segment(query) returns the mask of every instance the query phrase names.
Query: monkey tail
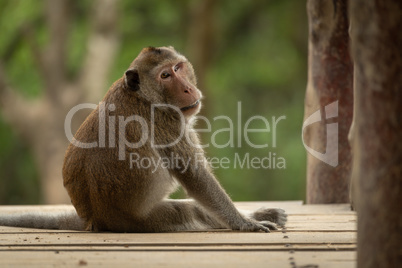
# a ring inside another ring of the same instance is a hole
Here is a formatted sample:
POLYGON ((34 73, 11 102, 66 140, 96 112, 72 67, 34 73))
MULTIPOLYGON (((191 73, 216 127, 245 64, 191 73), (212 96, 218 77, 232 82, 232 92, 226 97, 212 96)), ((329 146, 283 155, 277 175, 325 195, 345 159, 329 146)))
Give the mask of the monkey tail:
POLYGON ((12 214, 0 215, 0 226, 23 227, 28 228, 49 229, 70 230, 74 230, 81 231, 85 230, 85 225, 83 220, 79 217, 75 211, 48 211, 46 212, 24 212, 16 214, 12 214))

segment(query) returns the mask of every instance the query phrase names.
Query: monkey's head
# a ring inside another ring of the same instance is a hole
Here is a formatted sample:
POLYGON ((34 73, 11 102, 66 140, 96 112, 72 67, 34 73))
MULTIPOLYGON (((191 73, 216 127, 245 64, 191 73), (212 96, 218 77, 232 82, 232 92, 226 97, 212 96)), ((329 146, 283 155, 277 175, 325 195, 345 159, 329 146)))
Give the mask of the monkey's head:
POLYGON ((172 47, 149 47, 143 49, 138 56, 132 63, 126 72, 124 77, 125 89, 135 93, 144 98, 152 104, 168 104, 178 107, 186 118, 188 118, 198 113, 201 107, 201 101, 202 95, 200 91, 196 86, 196 79, 192 65, 184 56, 180 54, 172 47))

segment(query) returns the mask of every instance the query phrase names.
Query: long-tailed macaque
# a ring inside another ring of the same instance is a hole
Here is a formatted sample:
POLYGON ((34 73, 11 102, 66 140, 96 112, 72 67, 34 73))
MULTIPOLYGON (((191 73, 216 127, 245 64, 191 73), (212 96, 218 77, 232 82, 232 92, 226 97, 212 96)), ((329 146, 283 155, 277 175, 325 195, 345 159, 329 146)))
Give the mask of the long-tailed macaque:
POLYGON ((149 47, 142 50, 122 77, 113 84, 98 107, 92 112, 78 130, 66 153, 63 169, 64 185, 77 212, 52 217, 29 215, 11 218, 0 217, 0 224, 7 225, 44 228, 57 228, 99 231, 126 232, 162 232, 226 228, 243 231, 268 231, 286 223, 286 215, 284 210, 262 208, 248 215, 244 215, 239 212, 212 173, 207 163, 197 135, 193 130, 194 116, 200 111, 202 95, 197 87, 193 68, 189 61, 171 47, 149 47), (167 197, 176 189, 179 183, 193 200, 174 200, 167 197))

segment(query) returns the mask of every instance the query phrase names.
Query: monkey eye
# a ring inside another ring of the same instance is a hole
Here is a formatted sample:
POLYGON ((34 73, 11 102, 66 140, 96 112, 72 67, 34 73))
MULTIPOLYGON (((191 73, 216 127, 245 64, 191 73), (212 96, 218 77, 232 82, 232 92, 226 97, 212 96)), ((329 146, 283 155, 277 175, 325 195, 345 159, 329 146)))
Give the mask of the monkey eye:
POLYGON ((177 72, 180 68, 180 64, 178 64, 174 67, 174 71, 177 72))
POLYGON ((167 79, 166 78, 170 77, 170 74, 168 72, 164 72, 161 74, 161 78, 163 79, 167 79))

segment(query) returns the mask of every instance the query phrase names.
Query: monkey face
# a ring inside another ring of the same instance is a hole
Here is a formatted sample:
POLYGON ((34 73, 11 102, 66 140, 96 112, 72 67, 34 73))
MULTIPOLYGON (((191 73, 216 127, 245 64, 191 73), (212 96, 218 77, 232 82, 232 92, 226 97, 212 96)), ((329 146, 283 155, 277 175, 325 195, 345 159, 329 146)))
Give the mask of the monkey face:
POLYGON ((193 75, 192 69, 190 67, 188 61, 179 61, 178 63, 174 62, 160 68, 158 78, 159 82, 163 87, 164 92, 166 96, 167 103, 177 106, 182 112, 186 117, 193 115, 199 112, 201 104, 201 93, 193 83, 191 78, 193 75))
POLYGON ((177 52, 171 47, 166 47, 156 48, 150 47, 142 50, 138 57, 134 60, 129 69, 125 74, 125 83, 128 88, 142 96, 150 102, 154 104, 168 104, 178 107, 185 117, 188 118, 198 113, 201 107, 201 101, 202 95, 200 91, 196 86, 196 80, 193 68, 190 62, 182 55, 177 52))

